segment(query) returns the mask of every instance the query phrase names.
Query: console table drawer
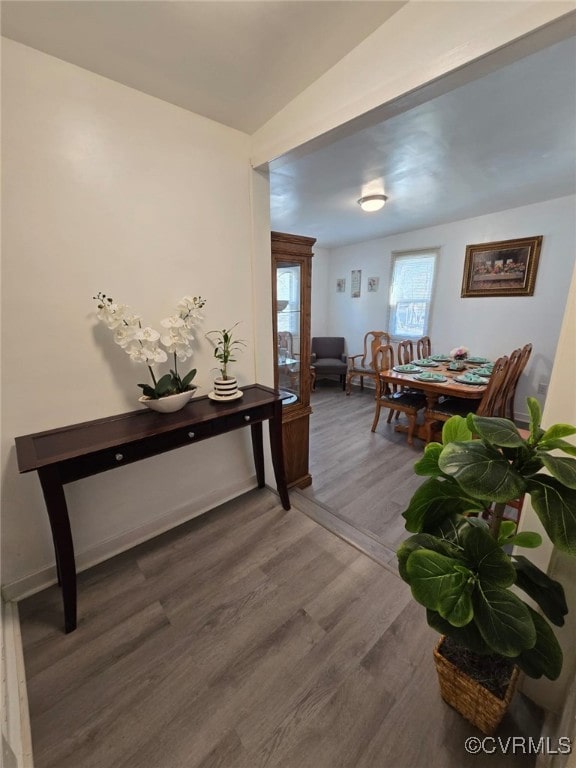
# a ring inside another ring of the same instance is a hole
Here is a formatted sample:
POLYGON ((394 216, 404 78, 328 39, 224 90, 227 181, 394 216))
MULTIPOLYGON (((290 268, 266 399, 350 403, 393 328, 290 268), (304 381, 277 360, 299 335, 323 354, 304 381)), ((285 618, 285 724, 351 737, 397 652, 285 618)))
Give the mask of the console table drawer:
POLYGON ((212 436, 213 432, 211 424, 198 424, 171 432, 155 434, 142 440, 93 453, 89 455, 72 458, 60 465, 60 470, 62 482, 66 483, 106 471, 166 452, 203 439, 212 436))
POLYGON ((267 408, 255 408, 237 414, 233 414, 226 417, 225 426, 227 430, 231 430, 260 422, 273 417, 267 408))

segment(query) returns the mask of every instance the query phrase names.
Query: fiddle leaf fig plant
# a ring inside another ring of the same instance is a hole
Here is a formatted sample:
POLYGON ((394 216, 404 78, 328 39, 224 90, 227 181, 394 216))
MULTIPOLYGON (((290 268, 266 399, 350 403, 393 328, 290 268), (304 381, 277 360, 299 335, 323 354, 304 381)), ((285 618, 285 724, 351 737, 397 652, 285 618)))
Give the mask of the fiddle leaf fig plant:
POLYGON ((563 587, 512 547, 529 550, 541 545, 541 536, 534 532, 517 532, 516 522, 504 519, 505 506, 525 494, 531 497, 532 506, 553 544, 560 550, 576 556, 576 458, 576 446, 563 439, 576 434, 576 427, 559 423, 543 431, 539 402, 529 397, 530 431, 525 439, 512 421, 498 417, 454 416, 444 424, 441 443, 428 443, 422 458, 415 465, 416 473, 427 478, 414 494, 404 514, 406 529, 413 534, 397 550, 400 576, 410 585, 414 599, 426 608, 427 622, 433 628, 473 654, 509 658, 531 677, 558 678, 562 667, 562 652, 550 623, 561 627, 568 611, 563 587), (540 608, 539 612, 523 599, 522 592, 540 608), (551 455, 551 450, 560 450, 568 456, 551 455))

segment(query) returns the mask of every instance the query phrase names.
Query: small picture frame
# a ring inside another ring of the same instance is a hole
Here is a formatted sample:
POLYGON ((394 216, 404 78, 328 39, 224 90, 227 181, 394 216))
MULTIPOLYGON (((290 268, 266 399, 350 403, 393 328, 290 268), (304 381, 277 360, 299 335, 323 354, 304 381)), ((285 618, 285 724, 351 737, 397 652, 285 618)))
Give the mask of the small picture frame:
POLYGON ((466 297, 516 296, 533 296, 543 236, 525 238, 470 245, 466 246, 465 262, 461 296, 466 297))
POLYGON ((361 276, 362 270, 351 270, 351 298, 359 298, 361 294, 361 276))
POLYGON ((336 292, 340 293, 344 293, 346 289, 346 279, 344 278, 338 278, 336 281, 336 292))
POLYGON ((368 292, 376 292, 378 291, 379 283, 379 277, 369 277, 367 281, 367 288, 368 292))

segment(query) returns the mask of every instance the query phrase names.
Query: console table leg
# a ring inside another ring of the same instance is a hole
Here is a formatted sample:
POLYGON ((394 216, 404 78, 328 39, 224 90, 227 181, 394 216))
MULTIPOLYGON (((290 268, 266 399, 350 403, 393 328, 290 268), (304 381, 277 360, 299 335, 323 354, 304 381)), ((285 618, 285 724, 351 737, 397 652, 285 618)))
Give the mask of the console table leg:
POLYGON ((251 434, 253 451, 258 487, 263 488, 265 484, 264 455, 263 450, 262 422, 259 422, 251 424, 251 434))
POLYGON ((283 452, 282 429, 282 409, 281 402, 277 402, 274 407, 274 417, 269 420, 269 428, 272 460, 275 476, 277 488, 284 509, 288 511, 291 507, 285 475, 285 470, 283 452))
POLYGON ((56 556, 56 562, 59 579, 62 590, 65 624, 65 632, 68 633, 76 629, 77 621, 77 613, 76 575, 74 551, 67 506, 64 491, 57 468, 53 466, 38 469, 39 477, 49 517, 56 556))

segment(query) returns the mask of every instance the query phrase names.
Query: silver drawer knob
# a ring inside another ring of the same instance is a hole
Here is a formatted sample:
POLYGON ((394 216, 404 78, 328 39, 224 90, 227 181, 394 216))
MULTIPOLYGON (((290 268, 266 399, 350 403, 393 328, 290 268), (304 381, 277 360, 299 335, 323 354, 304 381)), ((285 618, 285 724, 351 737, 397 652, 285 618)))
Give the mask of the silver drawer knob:
POLYGON ((188 433, 188 437, 191 439, 193 439, 195 437, 195 433, 191 431, 191 432, 188 433))
POLYGON ((124 457, 122 453, 118 453, 115 455, 115 459, 118 461, 122 461, 124 457))
POLYGON ((251 421, 250 420, 250 415, 244 415, 244 420, 247 422, 251 421))

